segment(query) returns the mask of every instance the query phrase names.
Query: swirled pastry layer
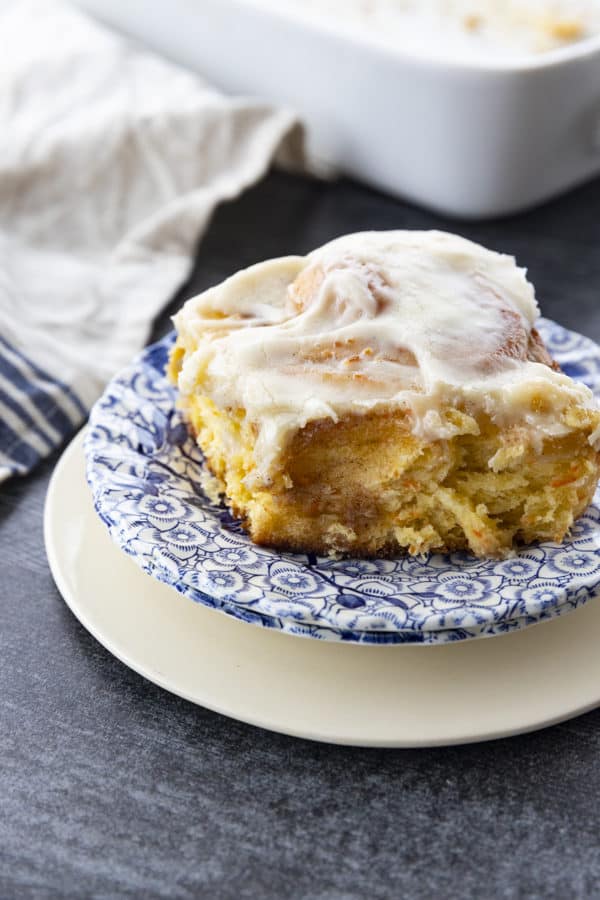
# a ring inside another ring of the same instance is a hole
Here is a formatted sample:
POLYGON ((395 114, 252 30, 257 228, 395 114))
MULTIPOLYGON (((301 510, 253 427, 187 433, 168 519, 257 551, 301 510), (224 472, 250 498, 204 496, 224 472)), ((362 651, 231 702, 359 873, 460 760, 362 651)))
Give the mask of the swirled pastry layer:
POLYGON ((436 232, 393 231, 350 235, 333 241, 305 257, 285 257, 253 266, 187 302, 175 319, 178 334, 169 373, 180 389, 180 403, 215 480, 212 487, 224 496, 256 542, 294 550, 372 555, 467 548, 479 556, 505 556, 520 542, 562 539, 592 497, 600 472, 600 413, 590 391, 559 372, 534 327, 538 311, 532 286, 514 260, 453 235, 436 232))

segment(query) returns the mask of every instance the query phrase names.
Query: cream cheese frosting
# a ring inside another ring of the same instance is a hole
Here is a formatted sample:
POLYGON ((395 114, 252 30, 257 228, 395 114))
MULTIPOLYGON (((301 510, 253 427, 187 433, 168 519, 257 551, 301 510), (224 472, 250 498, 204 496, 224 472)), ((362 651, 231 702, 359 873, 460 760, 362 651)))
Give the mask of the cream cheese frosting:
POLYGON ((569 431, 562 414, 572 402, 591 407, 595 404, 591 391, 543 363, 527 359, 531 331, 539 312, 532 286, 513 258, 454 235, 436 231, 392 231, 351 234, 331 242, 305 256, 292 256, 266 261, 238 273, 187 302, 173 320, 186 352, 178 380, 183 395, 199 391, 223 409, 242 409, 256 428, 257 477, 268 480, 290 435, 310 422, 385 408, 403 409, 408 415, 413 433, 428 440, 452 437, 457 427, 444 413, 455 406, 474 414, 484 412, 500 425, 523 424, 532 442, 569 431), (543 398, 543 405, 532 406, 532 398, 543 398))

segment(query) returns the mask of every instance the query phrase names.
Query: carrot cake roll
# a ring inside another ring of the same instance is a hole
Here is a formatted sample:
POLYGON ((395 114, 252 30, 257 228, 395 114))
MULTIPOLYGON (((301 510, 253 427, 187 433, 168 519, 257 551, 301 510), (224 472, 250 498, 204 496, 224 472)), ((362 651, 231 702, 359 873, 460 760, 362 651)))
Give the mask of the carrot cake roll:
POLYGON ((541 540, 560 541, 592 498, 600 473, 600 412, 589 389, 565 376, 550 356, 534 326, 539 313, 532 285, 513 259, 454 235, 440 232, 390 231, 352 234, 333 241, 305 256, 290 256, 256 264, 190 300, 174 318, 178 337, 169 364, 170 379, 178 386, 181 407, 223 497, 256 543, 297 551, 367 556, 467 549, 479 557, 508 555, 518 544, 541 540))

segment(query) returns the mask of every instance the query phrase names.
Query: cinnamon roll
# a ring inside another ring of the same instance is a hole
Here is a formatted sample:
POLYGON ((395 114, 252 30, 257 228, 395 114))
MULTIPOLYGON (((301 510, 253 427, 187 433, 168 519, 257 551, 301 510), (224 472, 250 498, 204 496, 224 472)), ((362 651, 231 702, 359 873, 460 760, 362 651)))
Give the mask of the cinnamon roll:
POLYGON ((179 389, 180 403, 220 491, 256 543, 297 551, 372 555, 468 549, 478 556, 506 556, 518 543, 561 539, 592 498, 600 473, 600 412, 590 391, 563 374, 550 356, 534 326, 539 313, 532 285, 512 257, 493 252, 455 235, 438 232, 391 231, 354 234, 339 238, 305 256, 289 256, 252 266, 187 302, 174 319, 177 335, 168 374, 179 389))

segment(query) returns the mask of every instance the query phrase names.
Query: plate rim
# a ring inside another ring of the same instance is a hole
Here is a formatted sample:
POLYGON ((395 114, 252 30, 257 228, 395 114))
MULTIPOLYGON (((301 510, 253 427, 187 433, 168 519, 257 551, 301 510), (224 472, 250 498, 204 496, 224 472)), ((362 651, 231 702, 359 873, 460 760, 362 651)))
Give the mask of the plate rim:
MULTIPOLYGON (((600 592, 600 581, 575 583, 556 584, 553 602, 540 602, 527 609, 513 609, 512 614, 505 611, 507 606, 519 602, 528 605, 531 599, 518 601, 518 591, 528 587, 528 583, 514 584, 514 579, 506 577, 506 590, 516 591, 515 598, 498 595, 498 603, 478 604, 475 600, 468 607, 472 620, 448 626, 426 621, 434 616, 442 620, 447 614, 438 608, 420 611, 416 618, 413 608, 408 607, 405 618, 413 627, 402 627, 391 620, 402 615, 397 605, 389 603, 383 610, 354 612, 359 624, 352 624, 351 610, 338 603, 338 594, 346 588, 338 582, 335 586, 338 593, 331 601, 331 615, 349 620, 348 628, 316 610, 317 598, 310 598, 314 605, 307 614, 302 611, 300 597, 287 597, 279 588, 280 598, 262 597, 263 608, 257 608, 239 598, 239 590, 217 597, 206 584, 191 584, 182 563, 176 576, 168 572, 169 554, 161 543, 150 556, 132 553, 136 563, 158 580, 168 584, 193 602, 200 602, 212 608, 218 608, 236 618, 261 626, 313 638, 371 644, 438 644, 491 637, 567 614, 600 592), (388 628, 368 627, 360 622, 363 615, 367 621, 370 615, 387 620, 388 628), (276 602, 296 604, 296 616, 271 609, 276 602)), ((111 532, 114 540, 124 549, 118 523, 106 521, 102 504, 105 478, 94 474, 91 430, 86 445, 88 481, 92 488, 96 510, 111 532)), ((172 341, 174 332, 170 332, 158 341, 142 350, 111 382, 107 389, 121 378, 136 376, 150 368, 158 371, 150 360, 151 353, 167 348, 172 341)), ((273 565, 308 567, 309 576, 327 580, 322 571, 327 562, 316 566, 266 548, 252 548, 261 558, 271 553, 273 565)), ((543 320, 544 327, 554 328, 561 339, 574 339, 588 348, 600 364, 600 347, 588 338, 549 320, 543 320)), ((522 548, 521 559, 532 559, 535 554, 544 554, 543 545, 536 544, 522 548)), ((496 574, 484 571, 477 573, 477 579, 499 580, 496 574)), ((471 575, 469 565, 463 567, 455 566, 456 577, 471 575)), ((421 579, 428 578, 439 586, 439 574, 433 569, 421 579)), ((373 577, 384 581, 387 574, 378 572, 373 577)), ((94 409, 90 420, 94 426, 94 409)), ((560 554, 562 544, 554 552, 560 554)), ((211 559, 204 554, 203 562, 211 559)), ((112 447, 116 442, 106 440, 112 447)), ((200 573, 199 580, 207 576, 200 573)))
MULTIPOLYGON (((64 519, 64 507, 60 503, 63 486, 75 478, 77 466, 83 466, 83 429, 65 449, 52 474, 47 491, 44 512, 44 539, 50 570, 65 603, 84 628, 112 655, 129 668, 166 691, 217 713, 260 728, 298 738, 339 745, 379 748, 414 749, 475 743, 524 734, 554 725, 590 711, 600 706, 600 686, 596 695, 558 710, 552 715, 539 715, 516 726, 507 724, 481 731, 475 727, 467 733, 440 736, 436 739, 421 736, 394 738, 352 733, 323 733, 316 728, 294 727, 270 717, 247 714, 240 708, 234 710, 226 703, 217 703, 193 690, 182 689, 168 674, 160 676, 150 663, 142 661, 129 651, 118 646, 106 631, 100 628, 86 609, 85 598, 77 597, 71 588, 67 574, 69 563, 64 545, 66 538, 56 520, 64 519)), ((457 665, 461 666, 461 660, 478 642, 462 642, 438 645, 418 644, 384 646, 305 641, 284 632, 254 628, 214 609, 197 607, 199 625, 197 637, 200 641, 202 617, 219 618, 227 629, 244 629, 249 655, 253 653, 252 636, 262 636, 301 653, 302 648, 316 647, 320 653, 351 653, 355 663, 369 654, 383 652, 390 659, 418 655, 422 659, 433 662, 440 654, 451 654, 457 665)), ((596 597, 596 604, 591 603, 571 616, 542 623, 537 627, 497 637, 493 645, 506 651, 517 642, 531 642, 531 635, 535 632, 540 654, 545 654, 543 637, 551 630, 575 630, 574 625, 579 616, 581 630, 590 633, 583 621, 594 607, 600 632, 600 600, 596 597)), ((155 582, 131 561, 130 572, 140 591, 150 583, 170 594, 174 589, 155 582)), ((572 671, 568 660, 558 660, 568 674, 572 671)), ((126 557, 125 552, 111 541, 114 552, 126 557)), ((265 667, 267 691, 272 672, 265 667)), ((90 495, 86 499, 94 516, 90 495)))

